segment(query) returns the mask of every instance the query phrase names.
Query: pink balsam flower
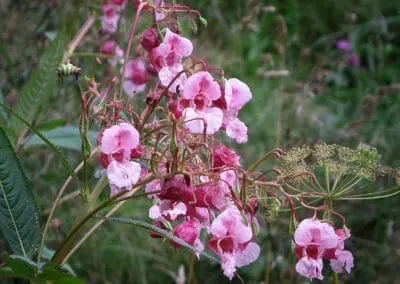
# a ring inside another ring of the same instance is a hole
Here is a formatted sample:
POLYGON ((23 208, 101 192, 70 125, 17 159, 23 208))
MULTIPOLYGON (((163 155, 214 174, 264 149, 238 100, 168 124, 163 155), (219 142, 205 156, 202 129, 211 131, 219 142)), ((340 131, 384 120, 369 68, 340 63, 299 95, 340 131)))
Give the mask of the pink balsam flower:
POLYGON ((137 59, 129 60, 126 66, 124 89, 127 95, 131 97, 138 93, 143 92, 149 79, 145 63, 142 59, 138 58, 137 59))
POLYGON ((112 34, 116 32, 118 27, 118 24, 120 16, 117 11, 117 8, 112 4, 104 4, 100 7, 104 15, 100 17, 101 23, 101 27, 103 32, 108 34, 112 34))
POLYGON ((101 45, 100 49, 100 53, 104 54, 105 55, 112 56, 112 58, 109 58, 108 61, 109 62, 111 66, 115 67, 118 63, 121 64, 123 63, 123 50, 118 46, 116 42, 112 40, 108 40, 101 45))
POLYGON ((212 107, 212 102, 219 99, 221 95, 220 87, 218 83, 214 81, 210 73, 203 71, 190 76, 184 87, 182 99, 186 102, 187 106, 184 112, 185 122, 185 127, 193 133, 201 134, 205 132, 208 134, 213 134, 219 130, 222 124, 223 114, 222 110, 216 107, 212 107))
POLYGON ((193 46, 190 40, 170 31, 167 27, 163 42, 157 47, 152 49, 151 54, 151 60, 153 65, 158 72, 161 68, 166 66, 170 67, 178 63, 180 63, 182 58, 185 57, 190 56, 193 50, 193 46))
POLYGON ((132 150, 139 146, 139 132, 135 128, 135 127, 128 123, 120 123, 109 128, 104 131, 101 140, 101 144, 100 149, 102 153, 108 156, 112 159, 114 159, 120 162, 124 160, 129 160, 132 150))
POLYGON ((253 236, 251 228, 245 224, 242 216, 238 209, 232 205, 226 208, 212 223, 210 230, 213 237, 209 242, 209 247, 221 258, 221 266, 224 272, 224 275, 231 279, 232 279, 236 270, 236 267, 240 267, 245 266, 255 261, 258 257, 260 253, 260 248, 255 242, 250 242, 253 236))
POLYGON ((312 218, 306 219, 301 222, 295 232, 294 237, 296 245, 295 252, 296 256, 299 260, 296 266, 296 271, 300 274, 310 279, 314 278, 323 279, 322 272, 323 263, 322 261, 322 257, 325 251, 337 247, 339 239, 331 225, 312 218))
POLYGON ((127 161, 119 162, 115 160, 108 165, 107 170, 107 176, 109 180, 111 187, 111 195, 117 194, 122 190, 131 190, 134 184, 136 184, 140 177, 141 169, 140 164, 131 161, 127 161))

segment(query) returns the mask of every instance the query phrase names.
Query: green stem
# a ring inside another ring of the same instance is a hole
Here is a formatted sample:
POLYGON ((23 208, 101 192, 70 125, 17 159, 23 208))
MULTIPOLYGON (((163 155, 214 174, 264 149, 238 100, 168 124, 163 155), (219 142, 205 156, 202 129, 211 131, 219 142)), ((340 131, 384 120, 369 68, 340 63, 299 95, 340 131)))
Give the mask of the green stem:
POLYGON ((333 272, 333 283, 335 284, 339 284, 340 283, 339 280, 338 276, 336 272, 333 272))

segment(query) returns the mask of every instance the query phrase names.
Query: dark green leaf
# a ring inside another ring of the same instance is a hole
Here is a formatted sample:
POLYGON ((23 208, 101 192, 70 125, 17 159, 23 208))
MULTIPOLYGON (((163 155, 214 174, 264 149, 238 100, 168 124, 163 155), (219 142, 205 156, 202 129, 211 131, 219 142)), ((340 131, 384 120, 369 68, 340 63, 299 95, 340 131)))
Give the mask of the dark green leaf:
MULTIPOLYGON (((61 31, 55 39, 45 51, 42 55, 38 66, 22 89, 18 96, 18 99, 13 111, 25 119, 28 123, 32 123, 38 116, 39 109, 45 105, 55 90, 57 82, 56 71, 57 66, 59 65, 63 57, 64 49, 64 37, 61 31)), ((24 135, 26 128, 19 120, 14 117, 11 117, 9 125, 11 131, 17 140, 19 137, 24 135)))
MULTIPOLYGON (((78 128, 73 126, 64 126, 48 131, 43 131, 42 134, 51 142, 58 147, 80 151, 81 151, 81 145, 82 143, 80 133, 78 128)), ((36 135, 29 139, 25 147, 38 146, 47 145, 36 135)), ((92 131, 88 131, 87 134, 90 144, 95 144, 96 140, 97 132, 92 131)))
POLYGON ((0 229, 5 239, 14 253, 22 254, 26 256, 34 250, 40 238, 40 230, 39 219, 33 195, 31 191, 31 186, 27 179, 12 147, 3 129, 0 127, 0 229))
POLYGON ((4 255, 4 260, 7 265, 7 269, 5 270, 10 274, 7 276, 4 271, 0 274, 0 275, 8 277, 15 277, 29 279, 33 279, 36 277, 37 273, 37 268, 36 263, 32 262, 29 258, 24 257, 15 255, 4 255))
POLYGON ((68 283, 75 284, 85 283, 85 282, 76 277, 69 275, 67 271, 60 267, 53 264, 47 263, 41 269, 38 279, 39 282, 52 281, 52 283, 68 283))
POLYGON ((62 153, 58 150, 56 146, 52 143, 39 131, 33 127, 26 121, 20 116, 15 113, 10 109, 6 106, 0 103, 0 106, 4 108, 5 109, 16 118, 26 126, 30 130, 38 136, 50 149, 58 158, 64 167, 69 173, 75 181, 80 188, 80 182, 75 172, 71 167, 67 161, 62 153))
MULTIPOLYGON (((148 223, 137 220, 131 218, 123 217, 116 218, 112 217, 108 217, 110 218, 103 218, 107 221, 111 221, 114 222, 134 225, 150 231, 170 240, 171 240, 180 245, 192 251, 193 252, 195 252, 195 248, 181 239, 177 237, 170 232, 159 228, 148 223)), ((215 262, 219 262, 216 258, 209 254, 205 252, 200 253, 200 254, 211 260, 215 262)))

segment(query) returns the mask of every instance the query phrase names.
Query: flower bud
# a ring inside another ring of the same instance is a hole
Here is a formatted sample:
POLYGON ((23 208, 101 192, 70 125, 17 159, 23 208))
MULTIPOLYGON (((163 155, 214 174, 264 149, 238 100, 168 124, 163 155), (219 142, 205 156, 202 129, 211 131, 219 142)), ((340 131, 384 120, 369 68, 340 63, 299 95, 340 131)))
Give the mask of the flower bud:
POLYGON ((145 50, 149 51, 149 52, 154 48, 160 45, 160 41, 157 34, 156 30, 154 28, 150 28, 143 32, 143 33, 140 40, 141 44, 145 50))

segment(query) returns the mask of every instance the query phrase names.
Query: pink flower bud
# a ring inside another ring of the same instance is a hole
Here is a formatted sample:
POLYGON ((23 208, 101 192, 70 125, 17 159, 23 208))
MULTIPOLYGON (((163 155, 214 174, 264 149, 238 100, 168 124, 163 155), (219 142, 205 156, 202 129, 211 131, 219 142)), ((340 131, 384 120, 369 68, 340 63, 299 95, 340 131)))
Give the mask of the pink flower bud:
POLYGON ((143 33, 140 39, 141 44, 145 50, 149 51, 149 52, 154 48, 159 46, 160 45, 160 41, 157 34, 156 30, 154 28, 150 28, 143 32, 143 33))

